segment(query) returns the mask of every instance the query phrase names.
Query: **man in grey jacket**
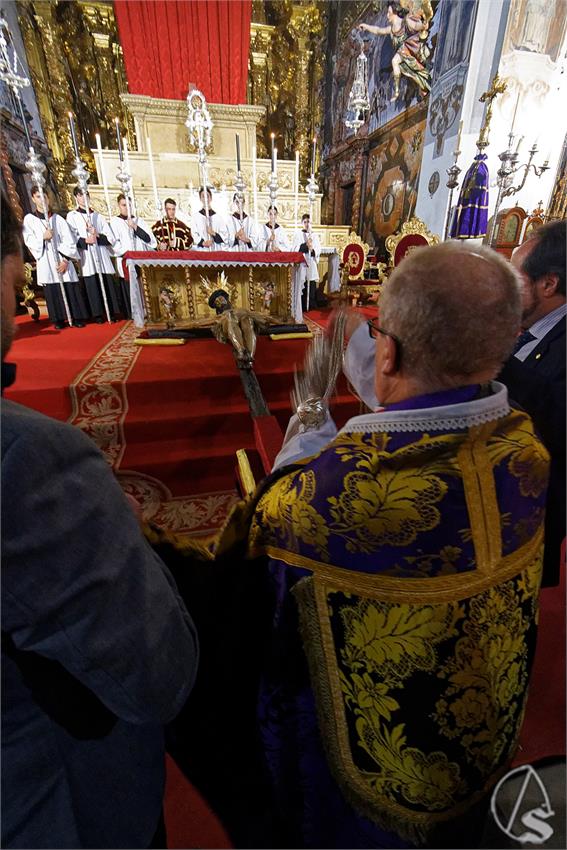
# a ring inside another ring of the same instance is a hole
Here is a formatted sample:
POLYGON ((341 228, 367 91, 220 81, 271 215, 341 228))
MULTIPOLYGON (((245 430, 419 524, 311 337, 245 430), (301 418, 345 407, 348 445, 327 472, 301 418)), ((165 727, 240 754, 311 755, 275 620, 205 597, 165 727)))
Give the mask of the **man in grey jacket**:
MULTIPOLYGON (((198 656, 196 632, 169 572, 144 539, 135 516, 100 451, 80 430, 3 399, 2 404, 2 847, 103 848, 165 846, 165 836, 156 837, 161 819, 164 782, 164 754, 163 725, 175 717, 186 701, 195 679, 198 656)), ((15 370, 3 361, 13 337, 14 288, 23 276, 20 229, 6 200, 2 195, 2 376, 9 384, 15 370)))

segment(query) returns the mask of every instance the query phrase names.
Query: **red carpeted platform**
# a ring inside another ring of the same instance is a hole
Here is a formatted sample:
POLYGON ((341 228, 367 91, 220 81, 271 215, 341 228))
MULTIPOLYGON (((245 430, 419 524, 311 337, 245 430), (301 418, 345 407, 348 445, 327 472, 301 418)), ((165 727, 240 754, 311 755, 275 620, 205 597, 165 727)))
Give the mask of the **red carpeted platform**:
MULTIPOLYGON (((238 448, 253 450, 258 440, 231 349, 211 338, 192 340, 181 346, 136 346, 134 342, 138 332, 129 321, 55 331, 45 319, 36 324, 26 316, 18 318, 18 334, 10 357, 19 365, 16 384, 5 393, 9 398, 81 427, 100 446, 125 488, 143 504, 146 518, 181 532, 212 534, 235 499, 235 454, 238 448)), ((302 362, 308 340, 276 340, 259 337, 255 371, 276 425, 285 430, 290 414, 290 394, 295 366, 302 362)), ((339 424, 358 412, 360 406, 341 381, 333 412, 339 424)), ((317 312, 318 325, 324 324, 324 313, 317 312)))
POLYGON ((16 316, 17 334, 8 359, 17 364, 17 376, 15 384, 4 393, 6 397, 58 419, 65 420, 71 415, 71 402, 69 386, 75 377, 84 367, 117 333, 126 323, 120 322, 113 324, 88 324, 84 329, 72 328, 57 331, 46 317, 35 323, 29 316, 16 316))

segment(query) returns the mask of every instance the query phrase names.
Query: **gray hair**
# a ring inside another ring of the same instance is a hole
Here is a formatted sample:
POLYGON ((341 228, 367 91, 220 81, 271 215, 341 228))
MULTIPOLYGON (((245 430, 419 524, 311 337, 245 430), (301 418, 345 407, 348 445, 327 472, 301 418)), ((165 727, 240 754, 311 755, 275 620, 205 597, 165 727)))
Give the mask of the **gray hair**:
POLYGON ((493 379, 512 350, 520 327, 521 313, 521 280, 510 264, 490 248, 465 245, 455 240, 438 245, 414 249, 396 268, 385 286, 380 302, 380 325, 401 340, 401 367, 408 375, 426 388, 457 386, 480 374, 483 380, 493 379))

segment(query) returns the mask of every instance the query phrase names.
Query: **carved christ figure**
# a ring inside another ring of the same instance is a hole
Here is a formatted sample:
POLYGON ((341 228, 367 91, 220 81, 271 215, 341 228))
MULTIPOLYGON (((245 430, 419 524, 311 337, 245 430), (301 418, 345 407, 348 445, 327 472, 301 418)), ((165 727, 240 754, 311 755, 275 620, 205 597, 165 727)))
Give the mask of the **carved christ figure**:
POLYGON ((394 86, 394 93, 390 101, 394 101, 399 97, 400 81, 402 75, 414 81, 418 87, 422 98, 430 91, 430 74, 425 65, 430 52, 424 41, 427 35, 428 25, 422 14, 410 14, 409 10, 398 3, 389 3, 387 10, 388 27, 379 27, 363 23, 359 25, 359 29, 375 35, 389 35, 396 50, 392 63, 394 86))
POLYGON ((234 352, 238 367, 248 369, 252 368, 256 346, 256 332, 267 327, 271 324, 279 324, 278 320, 268 315, 251 311, 247 309, 233 307, 225 290, 220 289, 213 292, 210 297, 208 303, 211 308, 215 309, 216 318, 205 319, 192 323, 192 327, 210 327, 215 338, 222 343, 230 343, 234 352))

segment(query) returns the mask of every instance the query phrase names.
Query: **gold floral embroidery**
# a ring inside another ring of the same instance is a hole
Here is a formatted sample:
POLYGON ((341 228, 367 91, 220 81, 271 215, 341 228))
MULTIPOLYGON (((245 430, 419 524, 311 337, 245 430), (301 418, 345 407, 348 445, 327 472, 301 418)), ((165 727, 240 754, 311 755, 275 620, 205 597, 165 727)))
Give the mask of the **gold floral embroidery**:
POLYGON ((526 635, 533 621, 535 595, 539 572, 539 559, 522 576, 508 581, 496 588, 491 588, 470 601, 463 636, 458 640, 454 655, 439 671, 439 677, 448 679, 448 686, 437 703, 433 716, 439 725, 440 732, 449 739, 460 739, 465 758, 484 775, 492 773, 501 762, 517 732, 519 708, 516 696, 525 693, 528 675, 526 635), (521 602, 532 602, 524 609, 521 602))
POLYGON ((457 634, 456 623, 464 615, 460 604, 426 605, 415 608, 360 599, 357 603, 340 608, 345 632, 339 674, 340 684, 346 704, 350 706, 354 716, 358 745, 366 752, 375 768, 364 772, 365 781, 376 791, 391 796, 398 795, 411 804, 440 811, 452 805, 463 784, 458 764, 451 762, 442 751, 427 753, 407 745, 404 723, 390 724, 392 717, 402 707, 392 692, 402 687, 405 680, 417 671, 433 672, 438 664, 437 645, 457 634))
POLYGON ((348 537, 347 547, 349 551, 373 552, 380 545, 386 544, 404 546, 414 541, 418 533, 437 527, 441 516, 435 505, 440 502, 447 491, 447 484, 436 476, 424 474, 419 475, 413 470, 396 470, 384 466, 376 478, 371 478, 365 473, 354 471, 345 475, 343 489, 339 497, 328 498, 333 532, 348 537))
POLYGON ((507 460, 507 469, 513 477, 519 480, 520 493, 525 497, 538 498, 545 490, 548 480, 549 454, 543 445, 535 436, 531 422, 524 413, 514 410, 506 420, 506 430, 495 433, 492 438, 487 441, 487 448, 491 462, 496 465, 503 460, 507 460))
POLYGON ((282 539, 283 544, 295 551, 295 540, 298 539, 314 547, 320 554, 323 560, 328 560, 327 542, 329 531, 322 517, 311 504, 316 495, 316 478, 313 470, 307 470, 286 476, 275 483, 260 500, 251 534, 251 542, 256 546, 266 533, 282 539))

